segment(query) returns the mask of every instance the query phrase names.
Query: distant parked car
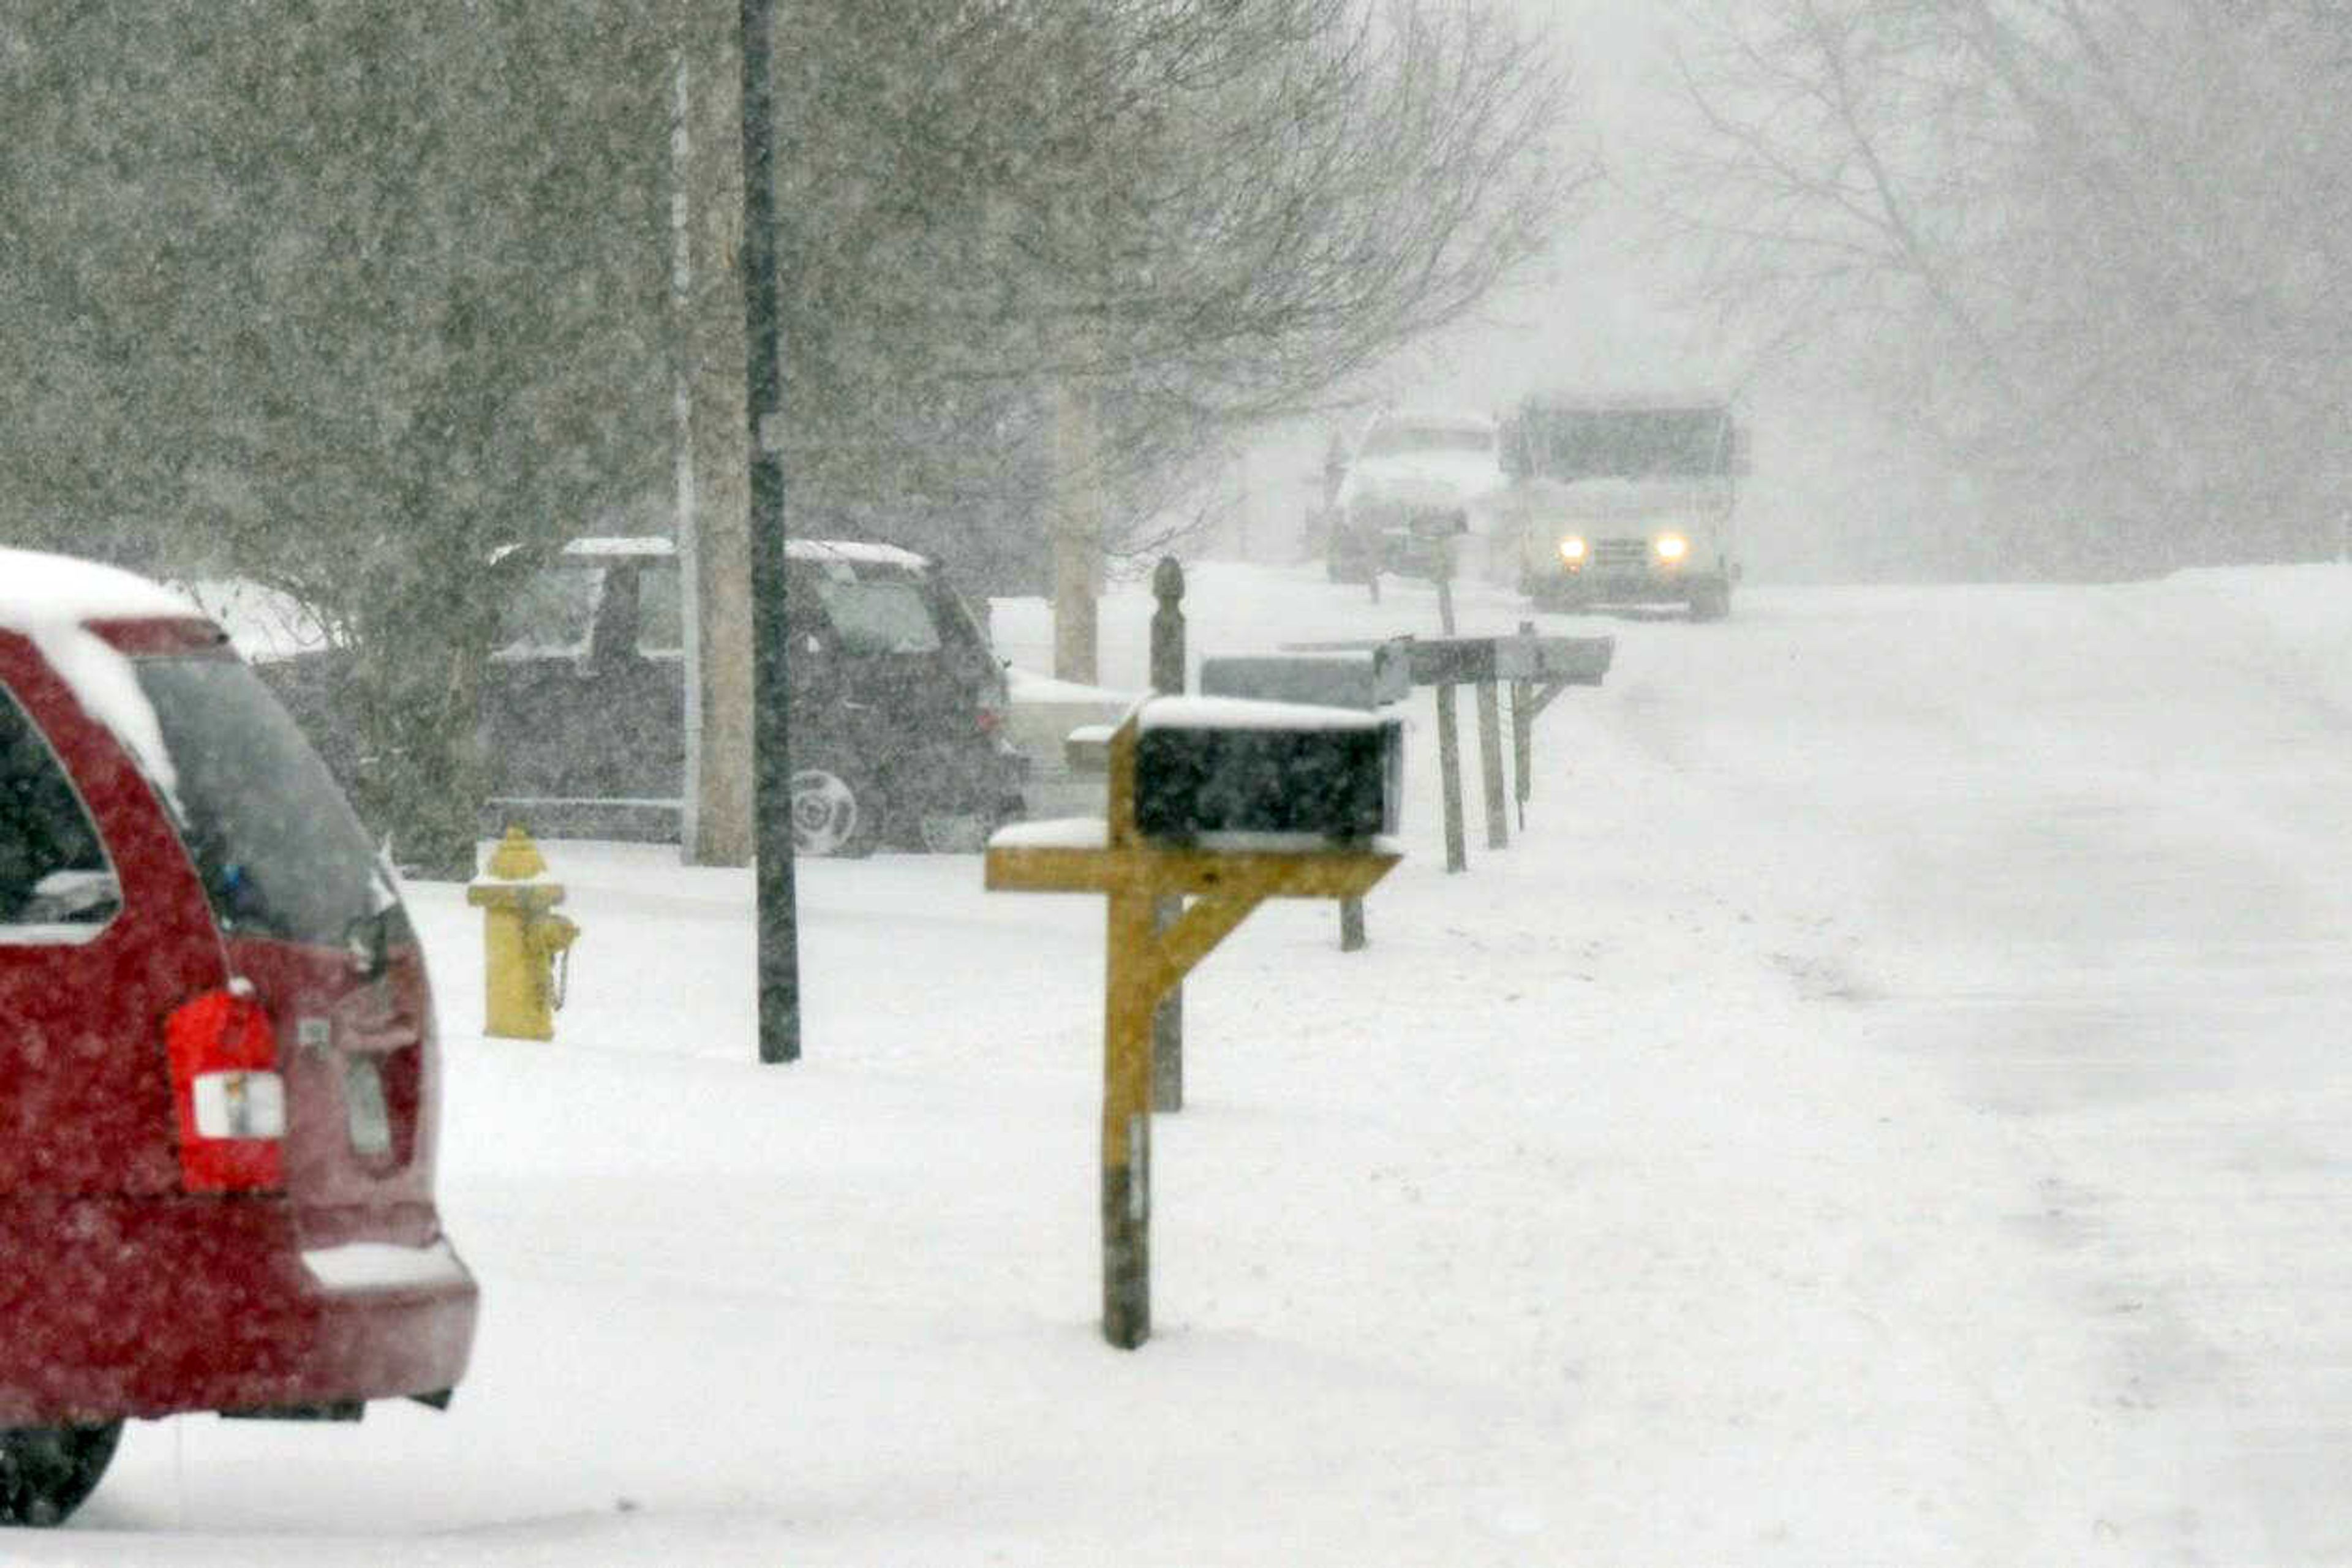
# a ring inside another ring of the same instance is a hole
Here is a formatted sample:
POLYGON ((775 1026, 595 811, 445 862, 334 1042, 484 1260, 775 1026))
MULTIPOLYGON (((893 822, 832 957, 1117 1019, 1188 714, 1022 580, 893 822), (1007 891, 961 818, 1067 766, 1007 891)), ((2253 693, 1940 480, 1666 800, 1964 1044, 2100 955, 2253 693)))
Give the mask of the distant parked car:
MULTIPOLYGON (((793 830, 797 850, 807 855, 862 855, 884 845, 943 851, 978 848, 995 826, 1022 814, 1024 761, 1004 735, 1007 684, 982 627, 931 560, 879 543, 793 540, 787 546, 793 830)), ((519 821, 537 834, 653 839, 677 837, 686 754, 685 679, 678 563, 673 542, 660 537, 578 538, 521 581, 486 670, 479 736, 493 772, 485 830, 519 821)), ((334 756, 363 767, 347 720, 335 708, 337 650, 320 649, 262 666, 334 756)))
POLYGON ((469 1359, 477 1287, 442 1233, 433 1197, 439 1068, 426 970, 394 881, 322 762, 217 626, 177 595, 111 567, 0 551, 0 1523, 47 1525, 73 1512, 106 1470, 126 1418, 204 1411, 295 1418, 356 1418, 366 1401, 403 1396, 444 1405, 469 1359))
POLYGON ((1334 582, 1374 583, 1381 572, 1427 578, 1451 574, 1462 535, 1485 543, 1487 503, 1504 484, 1496 420, 1474 412, 1391 410, 1375 416, 1343 464, 1327 516, 1326 574, 1334 582))

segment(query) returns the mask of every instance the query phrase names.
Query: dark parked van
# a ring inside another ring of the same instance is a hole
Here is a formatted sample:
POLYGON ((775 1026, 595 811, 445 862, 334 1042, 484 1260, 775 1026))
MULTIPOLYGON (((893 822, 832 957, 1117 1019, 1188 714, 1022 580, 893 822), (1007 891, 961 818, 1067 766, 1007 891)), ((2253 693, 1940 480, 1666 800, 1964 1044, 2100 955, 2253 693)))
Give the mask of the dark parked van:
MULTIPOLYGON (((806 855, 862 854, 884 844, 937 850, 977 849, 994 826, 1021 814, 1024 760, 1003 733, 1007 685, 982 628, 931 560, 905 550, 876 543, 794 540, 787 544, 793 821, 796 848, 806 855)), ((484 683, 482 737, 494 770, 488 826, 520 820, 536 833, 676 837, 685 758, 684 689, 678 559, 667 538, 593 538, 574 541, 528 581, 513 605, 484 683)))
POLYGON ((326 768, 218 627, 176 595, 124 572, 51 556, 0 551, 0 1522, 53 1524, 79 1505, 108 1466, 125 1418, 206 1411, 252 1415, 355 1417, 369 1400, 406 1396, 443 1405, 467 1368, 477 1312, 476 1285, 441 1231, 434 1189, 439 1063, 425 968, 394 884, 326 768))

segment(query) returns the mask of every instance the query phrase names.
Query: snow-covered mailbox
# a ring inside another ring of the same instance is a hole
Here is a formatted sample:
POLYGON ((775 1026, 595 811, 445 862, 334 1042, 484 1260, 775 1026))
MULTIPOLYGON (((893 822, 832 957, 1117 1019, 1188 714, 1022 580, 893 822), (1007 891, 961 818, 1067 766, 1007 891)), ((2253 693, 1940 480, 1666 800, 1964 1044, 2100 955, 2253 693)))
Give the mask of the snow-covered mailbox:
POLYGON ((1102 1134, 1103 1333, 1113 1345, 1132 1349, 1150 1337, 1149 1242, 1151 1018, 1155 1004, 1266 898, 1360 898, 1402 858, 1392 841, 1402 783, 1402 723, 1375 712, 1224 698, 1167 696, 1142 701, 1108 739, 1107 817, 1022 823, 996 833, 983 859, 990 890, 1097 892, 1107 896, 1106 1064, 1102 1134), (1156 901, 1187 900, 1173 922, 1155 926, 1156 901))
POLYGON ((1135 742, 1133 800, 1137 829, 1146 839, 1190 843, 1209 836, 1234 834, 1297 836, 1353 842, 1396 831, 1402 781, 1402 721, 1327 706, 1204 697, 1166 699, 1143 706, 1135 742))
MULTIPOLYGON (((1402 702, 1412 690, 1409 639, 1397 638, 1360 648, 1316 652, 1208 658, 1201 664, 1199 679, 1202 694, 1370 710, 1402 702)), ((1340 944, 1343 951, 1360 951, 1367 944, 1361 900, 1343 899, 1340 902, 1340 944)))

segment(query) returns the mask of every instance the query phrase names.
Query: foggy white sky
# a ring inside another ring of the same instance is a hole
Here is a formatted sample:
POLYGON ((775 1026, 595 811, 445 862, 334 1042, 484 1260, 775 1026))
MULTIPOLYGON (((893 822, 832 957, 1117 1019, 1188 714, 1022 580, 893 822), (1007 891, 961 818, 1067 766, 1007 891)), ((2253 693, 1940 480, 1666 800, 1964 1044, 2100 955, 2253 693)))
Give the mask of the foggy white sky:
MULTIPOLYGON (((1504 405, 1535 385, 1557 383, 1684 383, 1706 381, 1721 374, 1702 327, 1679 310, 1652 265, 1635 251, 1636 213, 1614 180, 1591 191, 1571 228, 1558 238, 1555 250, 1481 313, 1485 320, 1412 356, 1423 363, 1397 366, 1400 396, 1489 407, 1504 405)), ((1520 10, 1573 65, 1575 135, 1591 137, 1612 176, 1630 174, 1658 105, 1661 23, 1647 0, 1520 0, 1520 10)))

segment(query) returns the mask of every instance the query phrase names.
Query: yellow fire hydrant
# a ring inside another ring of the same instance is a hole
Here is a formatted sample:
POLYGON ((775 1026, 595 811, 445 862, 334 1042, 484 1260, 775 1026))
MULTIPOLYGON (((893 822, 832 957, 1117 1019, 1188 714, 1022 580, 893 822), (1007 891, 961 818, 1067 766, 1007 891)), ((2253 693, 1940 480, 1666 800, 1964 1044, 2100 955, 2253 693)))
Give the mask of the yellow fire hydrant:
POLYGON ((468 885, 467 903, 485 910, 485 1034, 502 1037, 543 1040, 553 1038, 553 1014, 562 1004, 569 950, 580 933, 575 922, 551 910, 565 899, 565 888, 548 879, 546 863, 530 837, 518 826, 510 826, 489 858, 485 875, 468 885))

